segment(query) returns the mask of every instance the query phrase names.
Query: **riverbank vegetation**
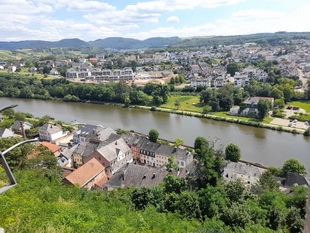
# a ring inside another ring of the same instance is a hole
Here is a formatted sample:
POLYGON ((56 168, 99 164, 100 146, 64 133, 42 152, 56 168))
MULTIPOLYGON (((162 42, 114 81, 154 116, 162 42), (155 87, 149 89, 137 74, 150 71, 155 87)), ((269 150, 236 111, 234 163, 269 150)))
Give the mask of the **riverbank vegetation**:
MULTIPOLYGON (((244 107, 242 103, 245 97, 252 96, 271 96, 277 99, 275 103, 279 102, 290 101, 294 96, 294 86, 298 84, 294 80, 279 78, 275 78, 276 86, 272 86, 268 83, 260 83, 254 80, 249 83, 243 90, 231 85, 226 85, 217 89, 194 88, 191 92, 171 92, 172 86, 149 83, 143 87, 139 87, 134 85, 129 85, 122 81, 118 83, 108 83, 103 85, 82 83, 74 83, 64 79, 39 79, 20 74, 0 73, 0 82, 4 84, 0 86, 0 96, 24 98, 34 98, 48 100, 61 100, 71 102, 113 103, 123 105, 126 107, 133 106, 148 106, 161 111, 170 112, 186 115, 198 116, 212 119, 249 125, 250 126, 262 127, 282 130, 282 127, 276 127, 260 124, 263 123, 269 123, 271 118, 265 118, 260 120, 253 118, 234 116, 229 116, 225 114, 233 105, 240 105, 241 111, 244 107), (166 110, 161 109, 166 108, 166 110)), ((307 120, 309 115, 299 115, 295 118, 307 120)), ((308 109, 308 101, 294 103, 300 103, 308 109)), ((284 130, 289 132, 293 131, 299 133, 294 129, 292 130, 284 130)))
MULTIPOLYGON (((4 228, 6 232, 275 232, 302 232, 305 215, 305 206, 307 194, 307 187, 293 187, 289 196, 278 189, 279 185, 273 177, 274 173, 282 174, 289 171, 295 171, 303 173, 304 169, 295 161, 289 161, 280 169, 272 168, 259 180, 258 184, 248 188, 240 180, 225 182, 221 176, 225 155, 221 149, 214 148, 213 144, 202 137, 198 137, 195 141, 196 162, 195 169, 191 171, 185 179, 170 174, 166 176, 163 183, 158 186, 150 188, 146 187, 124 189, 120 189, 109 192, 98 191, 90 191, 74 186, 62 185, 60 171, 55 158, 50 152, 41 147, 38 156, 27 160, 27 154, 33 150, 34 146, 27 144, 7 154, 7 159, 18 181, 18 185, 14 188, 0 196, 0 227, 4 228)), ((21 140, 15 138, 10 139, 0 139, 0 151, 21 140)))

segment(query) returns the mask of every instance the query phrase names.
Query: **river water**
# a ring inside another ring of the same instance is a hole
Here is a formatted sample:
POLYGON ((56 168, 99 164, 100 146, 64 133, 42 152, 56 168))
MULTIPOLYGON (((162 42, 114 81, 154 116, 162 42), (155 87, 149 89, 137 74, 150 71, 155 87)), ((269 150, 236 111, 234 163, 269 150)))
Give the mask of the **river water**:
POLYGON ((125 108, 113 106, 84 103, 69 103, 54 101, 8 98, 0 97, 0 107, 12 104, 18 104, 14 111, 28 112, 36 116, 41 117, 46 114, 52 116, 57 120, 61 120, 67 122, 76 121, 81 123, 100 124, 106 127, 126 129, 148 134, 149 130, 153 128, 159 131, 160 137, 174 141, 177 136, 185 140, 185 144, 193 146, 195 138, 201 136, 215 142, 217 146, 226 146, 231 143, 238 145, 241 149, 243 160, 260 163, 267 166, 282 166, 285 161, 291 158, 295 158, 302 162, 307 168, 308 175, 310 172, 310 137, 265 129, 252 127, 229 123, 199 118, 159 112, 154 112, 146 110, 125 108))

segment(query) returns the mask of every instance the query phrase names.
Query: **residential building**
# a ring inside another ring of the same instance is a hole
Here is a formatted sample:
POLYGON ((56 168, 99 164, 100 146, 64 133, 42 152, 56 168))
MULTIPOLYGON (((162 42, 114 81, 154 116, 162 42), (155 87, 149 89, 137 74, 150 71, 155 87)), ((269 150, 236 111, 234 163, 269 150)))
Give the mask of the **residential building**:
POLYGON ((12 130, 15 131, 22 131, 22 125, 24 129, 24 130, 31 129, 33 125, 30 123, 26 121, 25 122, 21 121, 15 121, 15 122, 12 126, 12 130))
POLYGON ((248 115, 257 115, 258 113, 258 109, 257 107, 260 99, 266 100, 270 101, 271 105, 273 108, 274 98, 268 97, 248 97, 244 102, 244 103, 246 106, 246 107, 241 113, 241 114, 248 115))
POLYGON ((56 70, 58 69, 53 68, 50 72, 49 74, 52 75, 59 75, 60 73, 56 70))
POLYGON ((13 131, 12 131, 9 129, 0 127, 0 138, 2 138, 13 137, 14 135, 13 131))
POLYGON ((200 86, 211 87, 212 79, 212 77, 207 77, 209 78, 205 78, 199 79, 200 78, 194 79, 192 79, 191 82, 191 86, 194 87, 200 86))
POLYGON ((94 126, 96 125, 85 124, 87 125, 81 126, 78 129, 74 134, 73 137, 74 144, 75 143, 77 144, 85 142, 89 142, 90 140, 99 142, 107 140, 111 135, 112 134, 116 134, 116 132, 111 128, 110 127, 106 128, 100 125, 94 126))
POLYGON ((235 180, 239 179, 245 183, 246 187, 250 188, 251 186, 252 185, 257 183, 261 175, 266 169, 260 168, 256 166, 250 165, 240 162, 235 162, 229 161, 225 167, 223 172, 222 175, 224 179, 228 181, 235 180))
POLYGON ((138 136, 133 134, 123 135, 121 136, 130 147, 135 159, 141 162, 150 166, 156 167, 160 167, 165 166, 168 162, 168 157, 174 157, 176 162, 180 168, 184 168, 191 164, 193 160, 193 155, 189 152, 185 150, 178 148, 157 143, 151 142, 146 138, 142 136, 138 136))
POLYGON ((12 65, 8 67, 8 72, 12 72, 11 73, 15 72, 17 68, 15 68, 17 67, 12 65))
POLYGON ((104 142, 101 142, 98 146, 94 151, 93 153, 86 157, 84 155, 83 159, 83 163, 85 163, 91 159, 96 158, 101 164, 107 168, 107 172, 109 175, 113 174, 126 164, 132 162, 132 155, 131 151, 129 147, 121 136, 116 134, 112 134, 109 139, 104 142))
POLYGON ((112 70, 106 69, 102 70, 99 68, 80 68, 76 70, 72 68, 68 69, 66 73, 66 77, 69 79, 75 78, 79 78, 87 80, 100 82, 107 81, 131 80, 134 78, 133 70, 130 68, 125 68, 122 70, 118 69, 116 70, 112 70))
POLYGON ((57 125, 54 125, 47 123, 40 127, 39 130, 39 136, 40 140, 44 141, 48 141, 51 142, 55 140, 64 136, 66 136, 65 135, 62 130, 61 126, 57 125))
POLYGON ((48 148, 55 156, 56 157, 58 157, 60 154, 61 146, 48 142, 41 142, 40 144, 48 148))
POLYGON ((64 184, 78 185, 82 188, 93 189, 97 188, 97 183, 103 183, 108 180, 108 179, 107 175, 105 171, 105 167, 98 161, 94 158, 93 158, 85 164, 74 171, 68 175, 63 179, 64 184))
POLYGON ((170 172, 164 167, 159 168, 146 166, 135 164, 127 164, 118 171, 112 176, 109 179, 103 186, 103 189, 107 191, 122 187, 153 187, 158 185, 163 182, 164 178, 169 174, 173 174, 181 177, 185 177, 186 173, 184 170, 170 172))

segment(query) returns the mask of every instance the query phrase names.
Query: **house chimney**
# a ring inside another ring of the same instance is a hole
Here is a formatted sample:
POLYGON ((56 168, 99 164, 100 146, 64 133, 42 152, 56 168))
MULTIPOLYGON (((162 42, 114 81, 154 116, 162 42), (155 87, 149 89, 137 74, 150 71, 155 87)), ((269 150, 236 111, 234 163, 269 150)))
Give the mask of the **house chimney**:
POLYGON ((24 128, 24 122, 20 121, 21 130, 23 138, 26 138, 26 136, 24 128))

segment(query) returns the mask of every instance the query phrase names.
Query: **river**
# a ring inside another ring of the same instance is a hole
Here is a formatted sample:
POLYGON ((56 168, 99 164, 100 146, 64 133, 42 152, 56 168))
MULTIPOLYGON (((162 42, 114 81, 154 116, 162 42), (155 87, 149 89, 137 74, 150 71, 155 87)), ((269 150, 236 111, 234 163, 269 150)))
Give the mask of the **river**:
POLYGON ((159 112, 154 112, 146 110, 125 108, 114 106, 85 103, 68 103, 56 101, 49 101, 26 99, 6 98, 1 96, 0 101, 0 107, 12 104, 18 104, 14 111, 27 112, 39 117, 46 115, 52 116, 57 120, 61 120, 67 122, 76 121, 81 123, 100 124, 106 127, 126 129, 148 134, 149 130, 153 128, 158 130, 161 138, 165 138, 173 141, 177 137, 182 138, 187 145, 193 145, 194 141, 197 136, 202 136, 212 141, 216 141, 217 146, 226 146, 231 143, 238 145, 241 149, 243 160, 260 163, 267 166, 274 166, 281 167, 285 161, 291 158, 295 158, 302 162, 307 168, 308 175, 310 172, 309 168, 310 162, 310 137, 305 137, 302 135, 295 135, 288 133, 253 127, 206 119, 159 112))

